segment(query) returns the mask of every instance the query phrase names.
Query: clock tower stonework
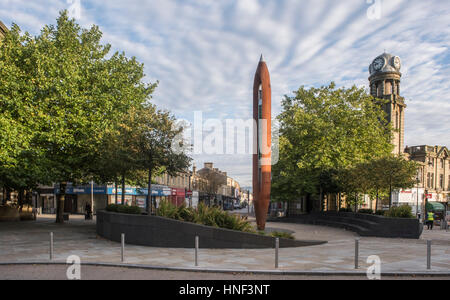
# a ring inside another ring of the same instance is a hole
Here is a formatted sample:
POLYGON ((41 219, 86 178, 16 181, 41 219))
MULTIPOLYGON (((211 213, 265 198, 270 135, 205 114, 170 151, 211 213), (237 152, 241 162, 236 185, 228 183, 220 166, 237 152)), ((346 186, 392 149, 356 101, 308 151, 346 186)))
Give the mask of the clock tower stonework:
POLYGON ((400 57, 385 53, 376 58, 370 66, 369 69, 370 75, 369 79, 370 85, 370 91, 371 95, 377 98, 387 100, 387 102, 383 108, 387 115, 387 122, 391 124, 394 130, 392 143, 395 147, 393 152, 394 154, 403 155, 405 147, 404 142, 404 133, 405 113, 406 105, 403 97, 400 96, 401 71, 401 62, 400 57))

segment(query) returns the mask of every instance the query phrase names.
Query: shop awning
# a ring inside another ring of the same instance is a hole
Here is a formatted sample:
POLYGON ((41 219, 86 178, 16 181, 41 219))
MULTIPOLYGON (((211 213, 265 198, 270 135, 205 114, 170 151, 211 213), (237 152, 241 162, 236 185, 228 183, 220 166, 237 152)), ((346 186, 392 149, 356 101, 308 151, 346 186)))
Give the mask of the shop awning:
POLYGON ((445 211, 445 207, 442 203, 438 202, 428 202, 426 207, 427 211, 445 211))

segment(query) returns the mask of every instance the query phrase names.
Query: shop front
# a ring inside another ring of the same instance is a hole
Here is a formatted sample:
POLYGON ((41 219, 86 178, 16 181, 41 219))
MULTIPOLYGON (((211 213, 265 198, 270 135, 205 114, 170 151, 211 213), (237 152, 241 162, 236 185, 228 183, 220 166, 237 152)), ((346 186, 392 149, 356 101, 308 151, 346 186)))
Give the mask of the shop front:
MULTIPOLYGON (((148 189, 146 188, 126 187, 125 192, 124 199, 125 197, 125 203, 122 203, 122 188, 117 188, 117 194, 116 192, 116 188, 112 186, 108 186, 108 204, 122 204, 132 206, 137 206, 145 210, 147 201, 148 189)), ((158 185, 152 185, 151 190, 151 200, 153 207, 157 207, 160 202, 172 196, 172 189, 166 186, 158 185)))
POLYGON ((186 205, 186 190, 183 188, 171 188, 171 196, 169 200, 171 203, 178 207, 185 205, 186 205))
MULTIPOLYGON (((93 204, 94 214, 97 210, 101 210, 105 208, 107 204, 107 196, 106 192, 107 190, 105 186, 100 186, 94 185, 93 190, 91 190, 91 186, 71 186, 69 185, 66 189, 64 208, 64 213, 75 214, 85 214, 87 206, 91 206, 91 210, 93 204)), ((55 195, 58 195, 60 192, 59 186, 55 190, 55 195)))

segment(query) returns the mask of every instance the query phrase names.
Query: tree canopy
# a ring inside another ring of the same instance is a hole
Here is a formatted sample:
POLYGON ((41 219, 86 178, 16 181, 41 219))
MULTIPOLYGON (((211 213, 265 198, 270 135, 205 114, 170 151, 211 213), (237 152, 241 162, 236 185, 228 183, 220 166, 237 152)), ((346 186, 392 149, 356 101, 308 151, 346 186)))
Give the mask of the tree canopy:
MULTIPOLYGON (((356 87, 348 88, 336 88, 335 83, 319 88, 310 88, 300 87, 292 97, 286 96, 282 103, 282 112, 278 117, 280 124, 280 158, 278 164, 273 167, 273 199, 287 201, 308 194, 319 194, 337 192, 342 189, 342 179, 343 171, 354 167, 359 164, 386 156, 392 152, 391 137, 392 128, 384 122, 385 114, 381 108, 379 101, 368 95, 365 90, 356 87)), ((343 185, 351 186, 349 182, 343 185)))
MULTIPOLYGON (((106 182, 116 179, 118 175, 138 177, 148 166, 148 156, 157 157, 155 167, 166 166, 170 172, 184 166, 185 157, 164 156, 163 148, 178 131, 169 127, 174 118, 167 112, 159 111, 149 102, 157 84, 145 82, 144 66, 133 57, 129 58, 123 53, 110 53, 111 45, 101 43, 102 33, 96 25, 84 30, 72 19, 68 17, 67 11, 62 11, 55 25, 46 25, 37 37, 32 37, 27 33, 22 33, 18 25, 13 25, 0 46, 0 178, 0 184, 13 188, 34 188, 37 184, 60 183, 63 195, 66 182, 83 182, 94 179, 106 182), (167 139, 154 149, 156 139, 151 136, 156 132, 167 139)), ((62 222, 63 197, 58 200, 58 220, 62 222)))

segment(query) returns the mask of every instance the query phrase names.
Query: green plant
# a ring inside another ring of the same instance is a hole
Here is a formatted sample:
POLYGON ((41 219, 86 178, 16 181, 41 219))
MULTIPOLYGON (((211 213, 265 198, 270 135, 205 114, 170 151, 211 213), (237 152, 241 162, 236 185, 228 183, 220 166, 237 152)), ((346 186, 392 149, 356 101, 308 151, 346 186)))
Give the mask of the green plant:
POLYGON ((375 213, 376 215, 381 216, 385 216, 386 211, 382 210, 377 210, 375 213))
POLYGON ((157 215, 160 216, 181 221, 194 223, 214 227, 246 232, 255 232, 252 225, 247 221, 235 215, 232 215, 224 211, 217 207, 208 207, 201 203, 197 209, 192 208, 188 208, 184 206, 178 207, 167 201, 162 201, 157 210, 157 215))
POLYGON ((128 214, 135 214, 137 215, 142 213, 142 209, 136 206, 130 206, 111 204, 106 207, 106 211, 119 213, 128 214))
POLYGON ((393 207, 388 211, 385 214, 386 217, 395 218, 414 218, 413 214, 412 213, 412 209, 410 206, 406 205, 404 205, 397 207, 393 207))
POLYGON ((358 213, 363 214, 374 214, 374 211, 371 209, 360 209, 358 212, 358 213))
POLYGON ((294 240, 295 238, 291 233, 285 232, 272 232, 271 231, 270 236, 277 238, 281 238, 294 240))
POLYGON ((338 211, 341 212, 353 212, 351 208, 342 208, 338 211))

